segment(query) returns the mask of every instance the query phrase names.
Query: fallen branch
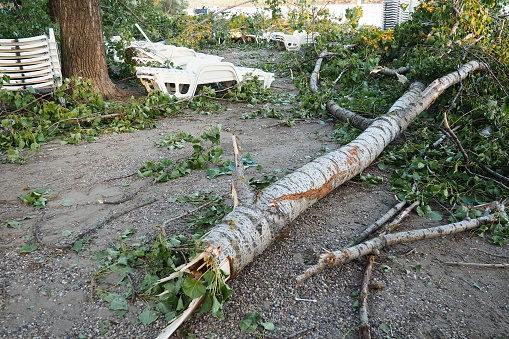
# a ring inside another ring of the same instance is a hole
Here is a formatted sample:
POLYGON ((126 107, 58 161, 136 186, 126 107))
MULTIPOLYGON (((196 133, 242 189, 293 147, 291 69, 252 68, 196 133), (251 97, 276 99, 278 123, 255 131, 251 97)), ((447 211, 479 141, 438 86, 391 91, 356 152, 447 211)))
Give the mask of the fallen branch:
POLYGON ((398 81, 404 84, 408 81, 404 74, 408 73, 412 68, 411 66, 407 66, 401 67, 395 70, 393 69, 388 68, 384 66, 378 66, 369 73, 374 74, 381 74, 389 76, 393 76, 397 78, 398 81))
POLYGON ((371 253, 375 250, 378 250, 388 246, 396 244, 440 237, 451 234, 462 232, 473 229, 485 224, 493 222, 498 218, 498 214, 488 214, 488 215, 478 218, 426 229, 422 229, 389 234, 375 238, 355 246, 347 249, 327 253, 321 255, 318 263, 308 269, 302 274, 297 277, 297 281, 299 284, 306 279, 317 274, 325 269, 334 267, 371 253))
POLYGON ((359 330, 361 339, 371 339, 368 313, 367 306, 367 302, 369 286, 369 280, 370 282, 375 256, 373 255, 369 257, 364 276, 361 289, 360 296, 359 306, 360 326, 359 330))
POLYGON ((418 200, 414 202, 399 214, 391 223, 386 226, 384 232, 387 233, 392 232, 398 227, 401 222, 414 208, 420 204, 420 200, 418 200))
POLYGON ((484 264, 478 263, 458 262, 445 262, 444 264, 448 265, 467 266, 479 267, 494 268, 508 268, 509 266, 509 264, 484 264))
POLYGON ((315 67, 313 71, 310 76, 310 88, 313 93, 317 93, 318 91, 319 72, 320 72, 322 61, 323 63, 323 58, 333 55, 333 54, 325 50, 319 55, 315 63, 315 67))
POLYGON ((349 121, 350 125, 358 129, 363 130, 367 128, 373 123, 374 119, 365 118, 340 106, 333 101, 329 101, 325 104, 329 113, 341 121, 349 121))
POLYGON ((403 208, 407 201, 401 201, 393 207, 388 211, 381 217, 369 226, 362 232, 353 239, 346 247, 351 247, 356 245, 360 243, 365 240, 368 236, 376 231, 380 228, 387 222, 399 211, 403 208))

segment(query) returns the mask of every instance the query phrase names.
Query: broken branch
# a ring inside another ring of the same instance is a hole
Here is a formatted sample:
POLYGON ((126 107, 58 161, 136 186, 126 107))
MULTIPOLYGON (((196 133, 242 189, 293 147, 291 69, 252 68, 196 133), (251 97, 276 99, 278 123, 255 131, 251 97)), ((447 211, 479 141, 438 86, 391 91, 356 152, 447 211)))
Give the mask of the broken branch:
POLYGON ((488 215, 478 218, 426 229, 422 229, 389 234, 375 238, 355 246, 347 249, 327 253, 321 255, 318 263, 308 269, 302 274, 297 277, 297 282, 300 283, 308 278, 317 274, 325 269, 334 267, 371 253, 375 250, 384 248, 384 247, 396 244, 440 237, 473 229, 485 224, 495 221, 499 216, 496 214, 488 214, 488 215))
POLYGON ((508 268, 509 266, 509 264, 484 264, 478 263, 458 262, 445 262, 444 264, 448 265, 467 266, 481 267, 492 268, 508 268))
POLYGON ((403 208, 407 201, 401 201, 393 207, 388 211, 381 217, 369 226, 361 233, 354 238, 346 247, 351 247, 356 245, 360 243, 366 239, 369 235, 376 231, 380 228, 398 212, 403 208))

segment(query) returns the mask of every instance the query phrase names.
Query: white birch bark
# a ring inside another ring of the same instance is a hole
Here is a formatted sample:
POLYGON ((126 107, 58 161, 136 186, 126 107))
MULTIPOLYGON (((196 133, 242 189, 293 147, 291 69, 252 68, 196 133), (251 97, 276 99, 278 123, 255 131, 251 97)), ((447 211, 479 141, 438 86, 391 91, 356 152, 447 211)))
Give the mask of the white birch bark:
POLYGON ((240 270, 268 247, 284 226, 290 223, 306 209, 333 190, 360 173, 374 161, 389 143, 408 127, 411 122, 425 109, 447 88, 461 81, 472 71, 485 69, 486 65, 476 61, 471 61, 456 71, 434 81, 421 93, 423 85, 415 82, 411 87, 393 106, 387 114, 378 118, 352 142, 307 164, 261 191, 254 201, 245 201, 228 215, 203 238, 204 242, 219 251, 218 262, 229 261, 232 275, 240 270))
POLYGON ((494 221, 498 218, 498 214, 488 214, 488 215, 478 218, 426 229, 412 230, 393 234, 389 234, 372 239, 358 245, 342 250, 327 253, 320 256, 319 262, 308 269, 296 278, 298 283, 328 268, 334 267, 371 253, 375 250, 378 250, 391 245, 402 243, 435 238, 455 233, 466 231, 494 221))

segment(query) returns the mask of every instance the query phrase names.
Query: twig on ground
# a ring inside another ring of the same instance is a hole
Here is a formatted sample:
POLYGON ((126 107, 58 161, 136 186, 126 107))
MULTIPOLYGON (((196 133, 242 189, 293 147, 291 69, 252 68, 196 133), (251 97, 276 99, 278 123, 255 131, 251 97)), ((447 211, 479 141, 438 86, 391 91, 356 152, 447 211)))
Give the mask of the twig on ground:
POLYGON ((173 221, 189 215, 203 208, 208 206, 214 202, 212 199, 211 201, 210 201, 199 206, 185 213, 172 218, 164 221, 162 226, 163 228, 167 226, 169 223, 173 221))
POLYGON ((494 268, 508 268, 509 266, 509 264, 503 263, 505 264, 485 264, 479 263, 459 262, 444 262, 444 264, 448 265, 467 266, 479 267, 494 268))
POLYGON ((371 255, 368 260, 365 271, 363 280, 360 294, 359 309, 360 325, 359 330, 361 339, 371 339, 370 331, 368 311, 367 306, 367 302, 369 285, 369 281, 370 281, 375 259, 375 255, 371 255))
POLYGON ((473 248, 471 249, 476 250, 482 253, 492 256, 502 258, 509 259, 509 257, 495 254, 487 252, 483 250, 477 248, 473 248))
POLYGON ((82 239, 103 227, 108 223, 115 219, 128 213, 134 210, 155 202, 158 200, 154 198, 147 201, 143 202, 116 214, 112 214, 108 216, 94 226, 82 232, 75 237, 72 242, 62 245, 56 245, 45 243, 39 235, 42 219, 43 221, 44 213, 41 216, 34 226, 34 238, 40 245, 56 249, 67 249, 72 247, 74 243, 82 239))

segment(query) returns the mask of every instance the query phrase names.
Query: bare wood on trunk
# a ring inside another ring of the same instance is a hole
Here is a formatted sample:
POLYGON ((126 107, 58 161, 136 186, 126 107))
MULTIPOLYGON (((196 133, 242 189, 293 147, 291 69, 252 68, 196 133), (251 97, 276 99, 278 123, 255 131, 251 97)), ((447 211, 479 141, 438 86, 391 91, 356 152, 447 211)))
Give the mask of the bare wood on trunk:
POLYGON ((309 268, 302 274, 297 277, 297 282, 300 283, 306 279, 328 268, 334 267, 371 253, 375 250, 378 250, 390 245, 440 237, 447 235, 466 231, 494 221, 498 218, 498 214, 490 214, 479 218, 463 221, 446 225, 423 229, 401 232, 393 234, 388 234, 370 240, 350 248, 343 250, 326 253, 321 255, 318 263, 309 268))

